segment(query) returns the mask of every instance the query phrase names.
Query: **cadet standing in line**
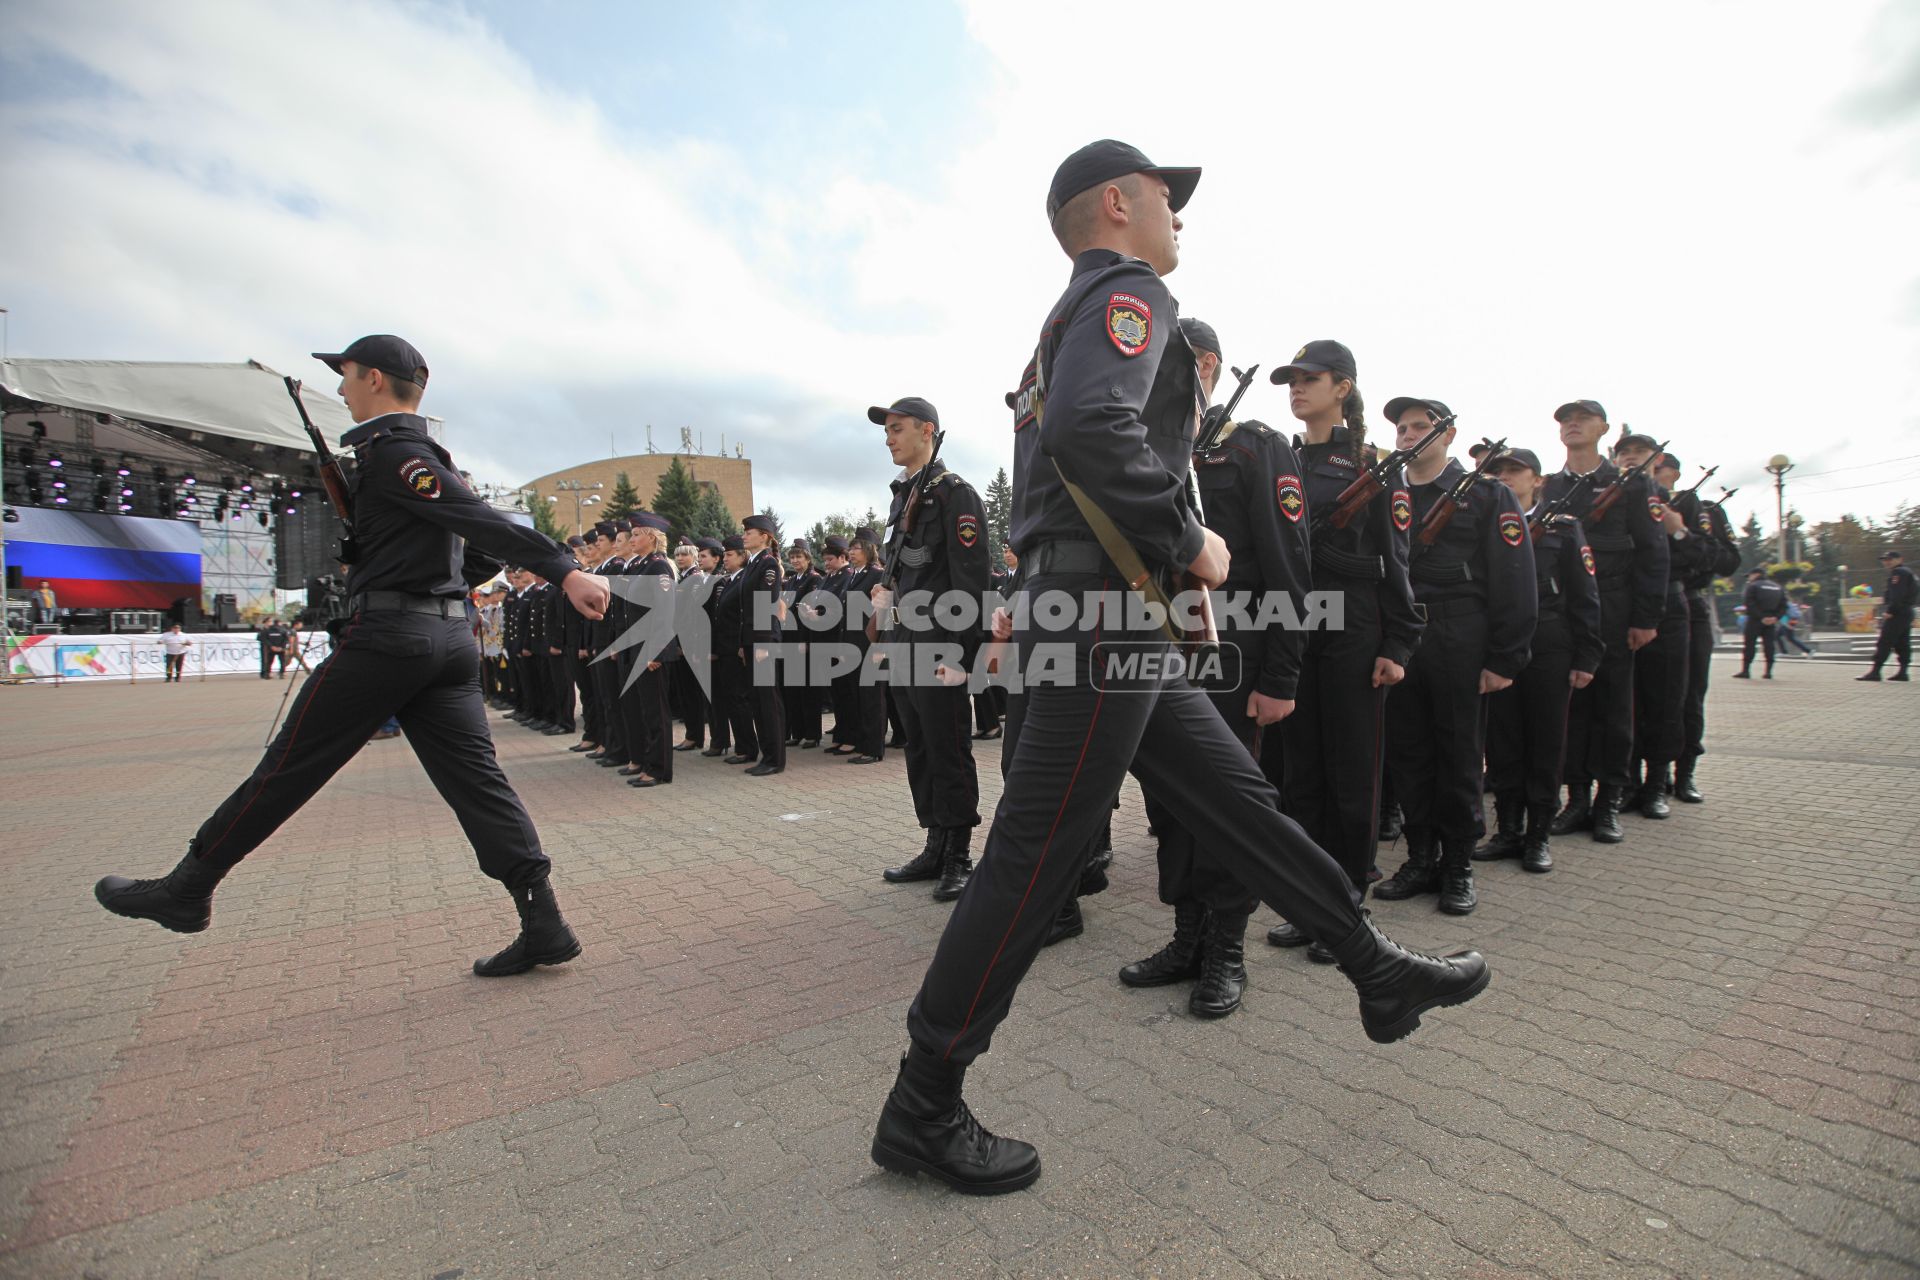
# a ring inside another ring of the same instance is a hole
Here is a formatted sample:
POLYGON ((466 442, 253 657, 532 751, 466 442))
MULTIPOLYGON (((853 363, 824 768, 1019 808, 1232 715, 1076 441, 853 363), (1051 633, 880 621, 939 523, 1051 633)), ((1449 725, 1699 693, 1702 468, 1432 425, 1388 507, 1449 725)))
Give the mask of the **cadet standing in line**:
POLYGON ((1568 706, 1572 691, 1590 683, 1602 657, 1600 602, 1593 559, 1578 521, 1569 515, 1547 515, 1538 500, 1544 482, 1538 455, 1527 449, 1511 449, 1496 461, 1493 472, 1527 511, 1527 529, 1534 553, 1533 573, 1538 612, 1529 662, 1509 687, 1492 694, 1487 703, 1487 781, 1496 798, 1497 833, 1471 856, 1478 862, 1519 856, 1526 872, 1551 872, 1550 829, 1557 805, 1563 767, 1568 706))
MULTIPOLYGON (((627 652, 629 671, 640 666, 630 692, 629 704, 638 714, 629 721, 629 735, 639 732, 639 740, 632 750, 633 771, 621 770, 629 779, 628 785, 641 788, 670 784, 673 778, 673 720, 668 692, 668 664, 679 654, 678 643, 670 640, 665 648, 643 662, 642 645, 633 645, 627 652)), ((637 625, 656 609, 672 610, 677 571, 666 553, 669 524, 665 516, 638 510, 632 515, 636 556, 627 567, 627 576, 648 580, 638 595, 625 601, 628 626, 637 625)))
MULTIPOLYGON (((585 620, 564 593, 556 589, 549 592, 547 603, 548 618, 545 648, 551 683, 554 690, 552 729, 547 731, 549 736, 570 735, 576 731, 575 693, 576 689, 574 651, 581 626, 585 620)), ((565 540, 570 552, 584 564, 584 537, 575 535, 565 540)))
MULTIPOLYGON (((685 737, 674 746, 674 751, 701 751, 705 746, 709 696, 701 683, 701 672, 709 672, 710 654, 687 652, 683 646, 679 656, 671 666, 672 678, 678 684, 680 712, 685 726, 685 737)), ((717 561, 720 546, 715 540, 702 538, 691 541, 676 549, 675 562, 679 569, 679 590, 696 590, 703 609, 711 598, 712 588, 706 586, 711 574, 707 552, 717 561)))
POLYGON ((742 662, 745 666, 754 725, 760 748, 760 761, 746 772, 753 777, 782 773, 786 763, 785 729, 774 649, 779 640, 782 573, 775 545, 779 532, 769 517, 756 513, 743 519, 743 544, 748 558, 742 576, 743 628, 740 637, 742 662))
MULTIPOLYGON (((855 749, 846 763, 864 765, 879 763, 884 757, 887 740, 886 679, 874 669, 864 622, 871 608, 872 593, 880 586, 884 576, 873 531, 862 525, 849 544, 850 574, 845 585, 842 639, 856 647, 861 661, 848 686, 849 700, 853 713, 852 730, 855 749)), ((847 754, 837 750, 828 754, 847 754)))
MULTIPOLYGON (((1406 569, 1412 510, 1403 472, 1397 470, 1345 530, 1329 520, 1340 494, 1371 465, 1354 354, 1340 342, 1318 339, 1299 349, 1292 363, 1274 371, 1270 380, 1289 387, 1290 409, 1304 430, 1294 437, 1310 519, 1314 591, 1340 593, 1344 603, 1344 627, 1315 629, 1307 636, 1295 713, 1282 722, 1282 809, 1346 870, 1357 904, 1374 878, 1384 752, 1384 707, 1391 687, 1401 682, 1422 630, 1406 569)), ((1269 943, 1284 947, 1306 946, 1310 961, 1334 963, 1332 943, 1285 922, 1269 930, 1269 943)))
MULTIPOLYGON (((1261 624, 1260 615, 1276 596, 1285 597, 1295 618, 1303 618, 1311 580, 1306 501, 1299 462, 1287 439, 1259 421, 1215 423, 1225 405, 1207 409, 1200 434, 1211 446, 1193 454, 1193 477, 1206 527, 1222 537, 1230 559, 1221 596, 1244 602, 1238 609, 1215 610, 1224 667, 1214 681, 1197 680, 1228 728, 1257 763, 1262 725, 1275 726, 1293 712, 1306 636, 1299 628, 1261 624)), ((1240 1006, 1247 978, 1244 960, 1245 933, 1258 898, 1205 853, 1196 837, 1159 796, 1148 791, 1145 807, 1156 836, 1159 900, 1174 908, 1174 935, 1165 948, 1118 971, 1121 983, 1133 987, 1155 987, 1197 978, 1187 1006, 1196 1017, 1223 1018, 1240 1006)), ((1212 400, 1223 368, 1222 346, 1212 325, 1184 316, 1179 325, 1195 355, 1201 395, 1212 400)))
MULTIPOLYGON (((573 753, 584 754, 596 750, 600 745, 604 731, 600 721, 591 668, 593 621, 576 610, 572 611, 566 645, 571 677, 578 694, 581 741, 568 749, 573 753)), ((606 555, 596 528, 588 527, 581 536, 581 544, 578 554, 581 562, 590 572, 595 571, 606 555)))
MULTIPOLYGON (((845 642, 844 624, 847 585, 854 574, 848 558, 849 547, 848 538, 835 534, 825 538, 822 549, 825 572, 820 588, 822 596, 832 596, 831 606, 823 599, 819 601, 820 613, 815 616, 818 639, 824 643, 830 638, 845 642)), ((833 715, 832 744, 823 754, 831 756, 853 755, 858 752, 856 725, 858 714, 857 682, 859 673, 857 668, 833 676, 826 691, 829 708, 833 715)))
POLYGON ((923 850, 907 863, 882 872, 888 882, 938 881, 932 897, 943 902, 959 898, 972 869, 971 834, 980 821, 978 780, 971 745, 967 678, 984 637, 978 614, 990 581, 984 509, 975 488, 932 456, 940 429, 936 407, 921 397, 905 397, 887 407, 871 406, 867 417, 885 429, 884 441, 893 463, 907 474, 892 482, 887 560, 899 566, 892 596, 883 587, 874 598, 889 626, 879 629, 879 637, 898 646, 890 681, 905 723, 905 760, 917 822, 926 832, 923 850), (947 629, 937 621, 938 605, 950 597, 975 611, 959 631, 947 629), (934 662, 940 651, 951 651, 946 661, 934 662))
MULTIPOLYGON (((622 632, 621 619, 623 602, 616 594, 604 617, 594 622, 589 634, 592 653, 589 667, 604 732, 600 747, 584 757, 604 767, 622 768, 630 759, 626 730, 620 708, 621 681, 618 655, 606 656, 622 632)), ((603 522, 597 527, 608 549, 598 571, 609 578, 625 574, 632 525, 624 519, 603 522)))
MULTIPOLYGON (((1387 702, 1389 768, 1403 813, 1408 859, 1396 875, 1375 888, 1376 898, 1394 901, 1437 890, 1440 911, 1463 916, 1478 906, 1470 859, 1482 827, 1486 697, 1509 687, 1529 662, 1538 609, 1533 548, 1519 502, 1510 489, 1490 478, 1473 476, 1447 454, 1457 430, 1451 426, 1406 467, 1415 524, 1409 544, 1409 575, 1426 623, 1406 676, 1387 702)), ((1396 424, 1398 448, 1411 448, 1451 412, 1443 402, 1406 397, 1389 401, 1385 415, 1396 424)))
POLYGON ((1316 938, 1326 938, 1358 990, 1368 1036, 1388 1042, 1412 1032, 1424 1010, 1468 1001, 1488 984, 1485 962, 1476 954, 1434 960, 1392 944, 1360 910, 1339 867, 1278 810, 1274 793, 1203 693, 1172 674, 1124 670, 1091 654, 1096 642, 1132 642, 1164 657, 1168 635, 1100 599, 1128 582, 1101 543, 1170 585, 1182 570, 1217 588, 1229 573, 1225 544, 1196 519, 1182 495, 1200 399, 1192 350, 1178 331, 1178 307, 1161 280, 1177 263, 1178 209, 1193 191, 1198 170, 1160 170, 1126 144, 1102 140, 1072 155, 1056 173, 1046 206, 1057 240, 1074 262, 1073 277, 1042 328, 1033 361, 1019 385, 1022 408, 1016 420, 1012 536, 1034 597, 1058 589, 1083 612, 1062 631, 1043 630, 1039 613, 1022 621, 1012 638, 1024 664, 1040 644, 1072 662, 1072 678, 1029 685, 1023 727, 983 857, 947 926, 908 1018, 910 1046, 879 1120, 871 1152, 883 1168, 926 1173, 967 1193, 998 1194, 1028 1186, 1041 1174, 1038 1152, 1028 1143, 995 1137, 976 1122, 963 1097, 964 1074, 1010 1009, 1017 986, 1081 874, 1081 859, 1129 768, 1162 795, 1223 865, 1316 938), (1088 609, 1097 613, 1101 639, 1078 627, 1088 609))
POLYGON ((278 734, 251 776, 203 823, 177 867, 159 879, 102 878, 95 896, 109 911, 191 933, 209 927, 213 892, 222 878, 316 794, 390 716, 397 716, 422 766, 463 827, 484 872, 507 886, 520 918, 521 933, 508 948, 473 965, 479 976, 500 976, 573 959, 582 949, 561 915, 549 882, 550 865, 529 817, 497 764, 478 684, 478 658, 463 609, 466 591, 494 570, 464 579, 466 542, 491 555, 511 555, 543 570, 591 617, 603 611, 610 596, 604 580, 581 570, 562 546, 496 512, 466 486, 417 411, 429 374, 419 351, 395 336, 362 337, 339 354, 315 354, 342 377, 339 391, 357 425, 341 439, 357 456, 350 484, 356 559, 347 582, 349 617, 330 655, 299 691, 278 734))
POLYGON ((1651 484, 1644 475, 1633 479, 1601 520, 1590 516, 1596 499, 1622 474, 1599 450, 1610 429, 1604 408, 1595 400, 1580 400, 1561 405, 1554 413, 1566 454, 1566 467, 1548 478, 1541 498, 1551 504, 1573 491, 1566 511, 1580 521, 1595 559, 1602 609, 1603 660, 1591 684, 1573 693, 1569 714, 1566 773, 1567 803, 1552 825, 1554 835, 1589 829, 1595 842, 1618 843, 1625 838, 1618 819, 1630 781, 1633 752, 1633 670, 1636 651, 1654 640, 1666 605, 1668 545, 1651 484))
POLYGON ((722 539, 725 578, 713 599, 716 710, 726 718, 732 753, 723 755, 723 762, 732 765, 758 764, 760 745, 755 727, 747 667, 742 656, 742 638, 745 625, 745 545, 741 534, 731 534, 722 539))
POLYGON ((1704 753, 1705 706, 1714 640, 1713 603, 1709 591, 1716 577, 1730 576, 1738 570, 1740 557, 1730 524, 1720 504, 1701 500, 1697 486, 1676 496, 1673 504, 1692 536, 1706 545, 1683 580, 1688 612, 1688 670, 1681 753, 1675 764, 1673 796, 1686 803, 1704 802, 1694 777, 1698 758, 1704 753))
POLYGON ((1911 658, 1911 635, 1917 598, 1920 594, 1913 571, 1905 565, 1903 556, 1898 550, 1886 549, 1879 557, 1889 576, 1883 599, 1883 618, 1870 671, 1855 679, 1862 681, 1879 681, 1881 670, 1891 656, 1897 663, 1896 672, 1888 679, 1900 682, 1908 681, 1911 658))
POLYGON ((783 666, 782 688, 788 745, 810 750, 818 746, 821 735, 821 689, 812 682, 808 661, 813 633, 800 605, 816 592, 823 576, 814 567, 812 549, 805 538, 795 538, 788 550, 789 575, 782 584, 782 598, 787 610, 782 623, 782 636, 791 657, 783 666))
MULTIPOLYGON (((1691 622, 1685 594, 1685 579, 1693 572, 1702 552, 1711 550, 1704 541, 1693 537, 1682 515, 1670 503, 1683 464, 1675 455, 1663 454, 1648 470, 1668 548, 1668 576, 1665 605, 1654 641, 1635 656, 1635 776, 1640 779, 1638 789, 1628 798, 1627 806, 1649 820, 1664 820, 1671 814, 1667 796, 1672 788, 1672 768, 1683 752, 1691 622)), ((1614 464, 1625 469, 1650 457, 1658 443, 1645 435, 1624 435, 1614 448, 1614 464)))

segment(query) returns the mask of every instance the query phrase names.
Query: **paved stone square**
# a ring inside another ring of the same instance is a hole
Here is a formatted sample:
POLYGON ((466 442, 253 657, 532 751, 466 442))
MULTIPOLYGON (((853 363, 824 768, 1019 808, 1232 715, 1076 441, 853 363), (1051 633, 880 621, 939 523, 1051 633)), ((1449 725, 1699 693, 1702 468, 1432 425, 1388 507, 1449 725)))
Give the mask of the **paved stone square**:
MULTIPOLYGON (((499 724, 500 757, 537 821, 585 956, 517 980, 481 982, 467 965, 512 937, 512 905, 486 878, 403 741, 374 743, 220 890, 213 929, 189 939, 105 914, 90 895, 101 873, 163 874, 203 815, 252 767, 284 686, 244 677, 183 684, 0 688, 0 849, 10 920, 0 942, 0 1275, 46 1277, 943 1276, 1887 1276, 1920 1274, 1920 688, 1852 683, 1854 664, 1782 661, 1775 681, 1734 682, 1718 659, 1701 784, 1710 801, 1658 824, 1629 816, 1626 845, 1559 840, 1555 874, 1484 871, 1478 913, 1450 919, 1424 899, 1375 908, 1388 932, 1423 949, 1480 946, 1495 968, 1491 991, 1390 1048, 1366 1041, 1345 980, 1253 939, 1246 1007, 1218 1024, 1189 1018, 1183 988, 1130 992, 1114 976, 1168 933, 1136 788, 1123 793, 1113 890, 1088 902, 1088 934, 1042 954, 968 1092, 985 1124, 1040 1144, 1046 1173, 1030 1193, 976 1200, 879 1172, 866 1145, 904 1039, 904 1013, 947 910, 877 874, 915 849, 900 755, 864 769, 796 750, 784 776, 752 780, 715 760, 682 755, 671 788, 635 792, 545 738, 499 724)), ((983 788, 998 795, 998 743, 980 750, 983 788)))

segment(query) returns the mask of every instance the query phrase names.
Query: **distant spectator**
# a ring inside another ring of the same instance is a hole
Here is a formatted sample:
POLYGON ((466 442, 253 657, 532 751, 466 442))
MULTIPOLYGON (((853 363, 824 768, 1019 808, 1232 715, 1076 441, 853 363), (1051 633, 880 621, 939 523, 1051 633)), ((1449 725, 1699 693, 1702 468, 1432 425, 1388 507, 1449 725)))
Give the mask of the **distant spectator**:
POLYGON ((276 616, 269 615, 258 633, 260 652, 260 678, 269 679, 276 659, 279 665, 279 677, 284 680, 287 661, 287 631, 276 616))
POLYGON ((1781 584, 1768 578, 1764 570, 1756 569, 1750 572, 1743 596, 1745 617, 1742 667, 1734 678, 1749 679, 1757 645, 1763 647, 1765 666, 1764 678, 1772 679, 1777 643, 1777 625, 1785 612, 1786 594, 1781 584))
POLYGON ((37 623, 50 623, 56 620, 57 600, 49 581, 42 580, 36 590, 31 593, 30 600, 32 611, 32 622, 37 623))
POLYGON ((161 637, 165 667, 164 682, 181 682, 186 651, 195 643, 184 634, 181 624, 175 623, 161 637))
POLYGON ((1805 657, 1813 657, 1815 650, 1798 634, 1798 628, 1801 623, 1809 618, 1808 608, 1799 602, 1789 599, 1786 612, 1777 633, 1781 642, 1781 653, 1785 653, 1787 644, 1791 644, 1800 649, 1805 657))

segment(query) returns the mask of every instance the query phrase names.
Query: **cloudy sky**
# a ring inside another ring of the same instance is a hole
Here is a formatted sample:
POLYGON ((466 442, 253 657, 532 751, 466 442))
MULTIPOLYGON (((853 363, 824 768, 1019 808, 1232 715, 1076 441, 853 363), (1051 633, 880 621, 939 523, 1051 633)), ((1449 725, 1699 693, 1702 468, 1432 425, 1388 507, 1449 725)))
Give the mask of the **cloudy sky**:
MULTIPOLYGON (((1232 364, 1282 362, 1307 338, 1336 337, 1354 347, 1370 404, 1404 393, 1446 398, 1472 434, 1506 435, 1554 457, 1551 408, 1587 396, 1741 488, 1735 517, 1763 496, 1769 455, 1794 457, 1789 496, 1811 518, 1889 512, 1920 479, 1920 7, 1909 3, 1661 0, 1657 3, 1051 4, 1041 0, 635 3, 535 0, 277 2, 0 0, 0 288, 12 355, 261 361, 304 377, 327 378, 304 354, 373 330, 404 333, 425 351, 454 453, 480 478, 513 483, 595 456, 671 446, 683 424, 754 459, 757 497, 797 527, 833 510, 882 505, 891 468, 864 406, 918 393, 941 407, 952 462, 981 485, 1012 453, 1003 402, 1068 271, 1043 222, 1044 191, 1057 160, 1093 137, 1125 137, 1162 162, 1205 166, 1171 285, 1184 310, 1216 324, 1232 364)), ((1240 415, 1285 421, 1285 399, 1262 378, 1240 415)))

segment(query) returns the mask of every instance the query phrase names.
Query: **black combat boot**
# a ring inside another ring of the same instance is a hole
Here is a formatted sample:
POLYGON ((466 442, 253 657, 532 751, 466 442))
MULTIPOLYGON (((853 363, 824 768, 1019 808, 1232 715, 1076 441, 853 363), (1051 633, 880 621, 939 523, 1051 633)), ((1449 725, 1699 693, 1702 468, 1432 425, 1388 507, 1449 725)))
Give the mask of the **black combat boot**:
POLYGON ((173 931, 185 933, 203 932, 210 925, 212 893, 226 872, 209 867, 191 850, 165 878, 136 880, 110 874, 96 884, 96 898, 108 911, 131 918, 152 920, 173 931))
POLYGON ((1694 773, 1698 756, 1690 756, 1682 759, 1676 763, 1672 791, 1673 797, 1683 803, 1694 804, 1703 803, 1704 799, 1695 782, 1694 773))
POLYGON ((1551 823, 1551 835, 1562 835, 1577 831, 1591 829, 1593 821, 1590 784, 1569 784, 1567 802, 1551 823))
POLYGON ((1384 804, 1380 810, 1377 837, 1380 842, 1391 844, 1399 839, 1403 831, 1403 813, 1397 802, 1384 804))
POLYGON ((1469 915, 1477 907, 1477 895, 1475 891, 1471 866, 1471 846, 1470 837, 1443 840, 1442 849, 1438 909, 1444 913, 1454 915, 1469 915))
POLYGON ((1283 948, 1291 948, 1307 946, 1314 941, 1287 920, 1273 927, 1268 930, 1267 939, 1270 945, 1283 948))
POLYGON ((1244 962, 1244 943, 1249 914, 1236 912, 1228 913, 1209 911, 1201 945, 1201 976, 1190 996, 1188 1011, 1197 1018, 1215 1019, 1227 1016, 1240 1006, 1247 978, 1244 962))
POLYGON ((1523 841, 1524 801, 1518 796, 1498 795, 1495 802, 1497 829, 1496 834, 1485 843, 1472 851, 1471 861, 1495 861, 1518 856, 1521 852, 1523 841))
POLYGON ((1382 900, 1393 901, 1407 899, 1424 893, 1437 892, 1439 888, 1438 861, 1433 837, 1431 832, 1408 829, 1405 834, 1408 858, 1394 876, 1376 885, 1373 890, 1374 896, 1382 900))
POLYGON ((941 874, 947 833, 944 828, 928 827, 926 834, 926 840, 922 851, 907 863, 883 870, 883 879, 890 883, 915 882, 939 878, 941 874))
POLYGON ((1109 817, 1081 875, 1077 896, 1091 896, 1105 891, 1110 886, 1108 871, 1113 861, 1113 850, 1111 836, 1111 818, 1109 817))
POLYGON ((1120 981, 1125 985, 1138 988, 1155 987, 1193 979, 1200 976, 1200 942, 1207 915, 1206 907, 1196 900, 1185 899, 1174 906, 1174 935, 1172 941, 1151 956, 1123 967, 1119 972, 1120 981))
POLYGON ((1601 843, 1621 843, 1625 836, 1619 820, 1622 803, 1622 788, 1612 785, 1602 785, 1598 790, 1592 810, 1591 830, 1593 841, 1601 843))
POLYGON ((946 1062, 916 1047, 909 1048, 878 1122, 871 1152, 874 1161, 887 1170, 908 1175, 923 1172, 962 1193, 981 1195, 1002 1194, 1023 1189, 1038 1179, 1042 1166, 1036 1149, 1028 1143, 994 1136, 978 1123, 961 1095, 966 1066, 946 1062))
POLYGON ((1550 850, 1550 830, 1553 813, 1552 805, 1528 805, 1526 812, 1526 829, 1521 859, 1522 870, 1534 873, 1546 873, 1552 870, 1553 862, 1550 850))
POLYGON ((580 955, 583 949, 561 915, 548 879, 541 880, 513 891, 514 902, 521 921, 521 932, 512 944, 494 956, 474 961, 473 971, 478 977, 508 976, 525 972, 539 965, 560 965, 580 955))
POLYGON ((1348 937, 1332 948, 1338 964, 1357 988, 1363 1025, 1369 1038, 1378 1043, 1393 1043, 1417 1029, 1422 1014, 1429 1009, 1465 1003, 1485 989, 1491 977, 1485 961, 1477 952, 1468 951, 1441 958, 1405 949, 1382 933, 1364 911, 1361 922, 1348 937))
POLYGON ((1669 785, 1669 766, 1648 761, 1645 780, 1634 797, 1633 807, 1645 818, 1652 820, 1664 820, 1669 817, 1671 811, 1666 796, 1669 785))
POLYGON ((1041 945, 1045 948, 1081 935, 1084 931, 1084 919, 1077 898, 1070 898, 1055 916, 1041 945))
POLYGON ((964 889, 973 867, 969 852, 971 833, 971 827, 947 828, 943 850, 939 882, 932 895, 934 901, 945 902, 957 899, 964 889))

